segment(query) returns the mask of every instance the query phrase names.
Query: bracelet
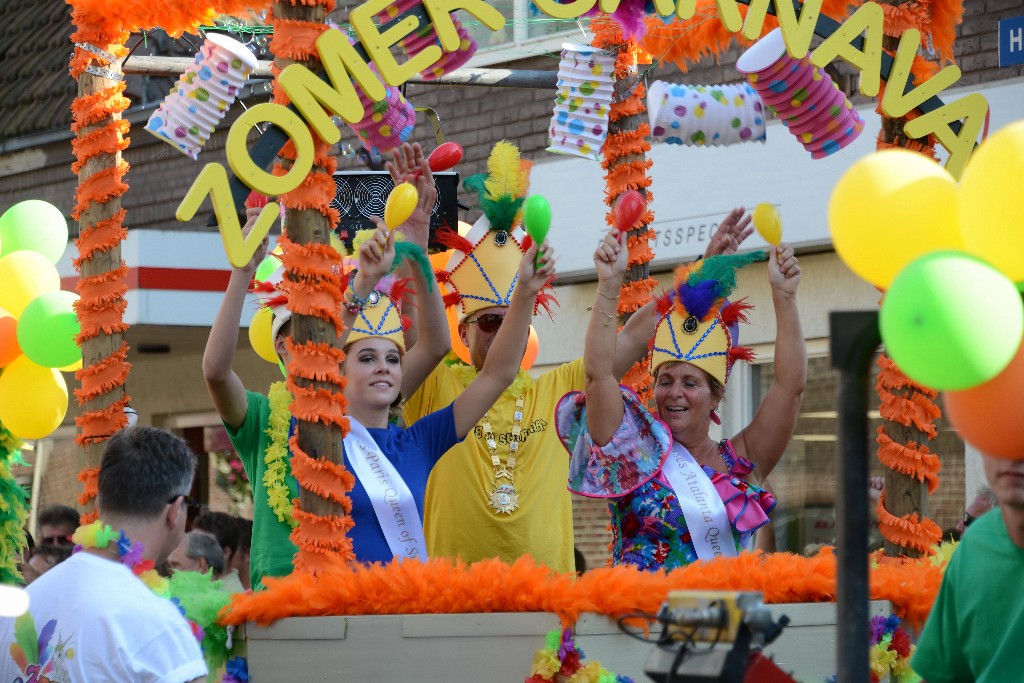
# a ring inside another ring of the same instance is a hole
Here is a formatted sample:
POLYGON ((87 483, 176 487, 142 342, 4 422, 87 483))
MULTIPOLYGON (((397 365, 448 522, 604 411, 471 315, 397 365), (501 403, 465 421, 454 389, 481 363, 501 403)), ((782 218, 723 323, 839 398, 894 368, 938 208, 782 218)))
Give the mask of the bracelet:
POLYGON ((606 317, 604 324, 606 326, 610 325, 613 321, 617 320, 617 316, 609 314, 600 309, 599 307, 595 309, 595 307, 591 306, 586 309, 588 311, 592 311, 596 310, 596 312, 600 313, 606 317))
POLYGON ((346 309, 353 315, 357 315, 363 311, 374 299, 375 292, 371 292, 366 298, 360 298, 350 286, 344 293, 343 302, 346 309))
POLYGON ((618 300, 620 295, 616 294, 615 296, 610 296, 601 291, 600 288, 597 288, 597 293, 605 298, 609 300, 614 301, 618 300))

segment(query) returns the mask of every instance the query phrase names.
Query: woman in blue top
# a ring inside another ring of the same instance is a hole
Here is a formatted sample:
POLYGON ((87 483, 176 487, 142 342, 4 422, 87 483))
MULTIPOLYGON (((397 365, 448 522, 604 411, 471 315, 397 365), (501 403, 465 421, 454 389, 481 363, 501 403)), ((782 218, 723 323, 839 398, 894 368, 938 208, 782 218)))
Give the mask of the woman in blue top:
POLYGON ((593 316, 585 341, 586 392, 566 395, 556 409, 556 427, 571 456, 569 488, 583 495, 609 498, 613 533, 613 562, 651 570, 677 568, 699 559, 734 556, 749 545, 753 531, 767 522, 774 499, 754 483, 764 479, 781 457, 794 429, 806 379, 806 353, 794 296, 801 271, 790 247, 771 247, 768 269, 778 327, 775 360, 776 379, 749 425, 731 439, 718 442, 708 436, 711 422, 720 423, 717 413, 734 360, 751 360, 751 351, 735 346, 736 331, 729 329, 742 320, 747 304, 725 301, 735 285, 735 269, 764 256, 714 256, 677 270, 674 286, 665 296, 636 312, 642 322, 627 326, 618 345, 635 349, 638 334, 649 340, 657 415, 652 415, 633 392, 619 385, 612 372, 616 346, 615 321, 619 284, 626 267, 625 237, 609 233, 594 255, 599 281, 595 306, 605 317, 593 316))

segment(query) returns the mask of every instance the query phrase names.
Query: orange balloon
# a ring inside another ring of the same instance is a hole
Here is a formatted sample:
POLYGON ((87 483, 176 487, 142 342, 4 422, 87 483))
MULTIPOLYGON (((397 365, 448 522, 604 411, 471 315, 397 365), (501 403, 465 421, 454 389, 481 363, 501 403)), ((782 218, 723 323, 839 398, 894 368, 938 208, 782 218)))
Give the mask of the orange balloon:
POLYGON ((521 369, 525 371, 530 369, 534 364, 539 354, 539 338, 535 329, 531 324, 529 331, 529 335, 525 354, 521 363, 521 369))
POLYGON ((16 331, 17 325, 17 321, 9 312, 0 307, 0 367, 5 367, 20 355, 22 352, 18 343, 16 331))
POLYGON ((985 383, 970 389, 944 392, 945 414, 962 438, 987 455, 1014 460, 1024 460, 1024 420, 1020 419, 1019 405, 1024 385, 1024 343, 1009 364, 999 375, 985 383))

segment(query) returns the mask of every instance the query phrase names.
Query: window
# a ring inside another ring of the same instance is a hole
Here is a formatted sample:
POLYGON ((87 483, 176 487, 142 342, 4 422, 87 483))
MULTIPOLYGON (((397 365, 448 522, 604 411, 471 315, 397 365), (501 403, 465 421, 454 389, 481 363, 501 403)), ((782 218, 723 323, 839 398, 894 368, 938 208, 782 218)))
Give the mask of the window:
POLYGON ((565 20, 551 18, 527 0, 494 0, 488 3, 506 17, 506 24, 502 29, 492 32, 474 16, 463 11, 457 12, 456 16, 463 24, 469 34, 478 43, 478 52, 471 65, 476 66, 509 61, 550 53, 560 54, 562 43, 569 39, 579 42, 585 42, 577 19, 565 20))

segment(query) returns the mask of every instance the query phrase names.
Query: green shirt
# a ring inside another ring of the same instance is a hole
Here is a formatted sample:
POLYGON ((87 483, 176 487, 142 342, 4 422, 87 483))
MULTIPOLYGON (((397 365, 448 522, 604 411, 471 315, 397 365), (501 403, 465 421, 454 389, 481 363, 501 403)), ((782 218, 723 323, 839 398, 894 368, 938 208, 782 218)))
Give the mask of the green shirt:
POLYGON ((974 682, 981 683, 1003 683, 1022 680, 1024 669, 1024 592, 1021 588, 1024 575, 1024 549, 1015 545, 1010 538, 998 507, 978 518, 964 535, 948 566, 940 589, 912 660, 912 669, 930 683, 974 682))
MULTIPOLYGON (((250 565, 250 582, 254 590, 261 587, 263 576, 285 576, 291 574, 293 569, 293 556, 298 550, 289 537, 291 528, 287 523, 279 521, 273 510, 269 507, 267 489, 262 480, 266 469, 265 456, 270 440, 267 431, 269 426, 270 406, 267 396, 246 390, 248 405, 244 421, 236 431, 224 424, 229 437, 242 462, 252 490, 254 505, 250 565)), ((289 468, 285 478, 293 499, 298 497, 298 485, 289 468)))

